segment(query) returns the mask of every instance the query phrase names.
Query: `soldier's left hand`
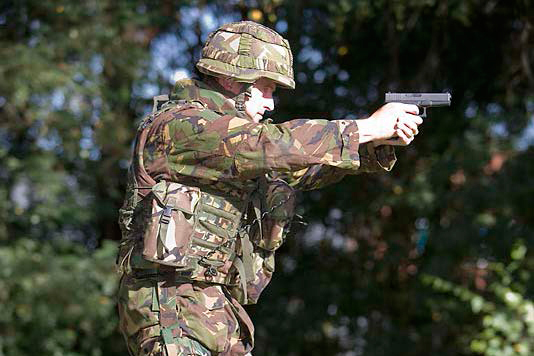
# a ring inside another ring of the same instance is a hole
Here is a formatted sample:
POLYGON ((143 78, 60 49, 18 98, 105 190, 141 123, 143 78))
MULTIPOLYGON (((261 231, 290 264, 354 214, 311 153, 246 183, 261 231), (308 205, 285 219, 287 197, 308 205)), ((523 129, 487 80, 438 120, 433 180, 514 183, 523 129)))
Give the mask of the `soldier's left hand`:
POLYGON ((395 126, 395 137, 390 139, 384 140, 379 140, 373 141, 375 146, 382 145, 406 146, 412 143, 416 136, 419 132, 418 125, 422 123, 423 120, 418 116, 414 115, 413 119, 409 120, 404 117, 398 117, 395 126))

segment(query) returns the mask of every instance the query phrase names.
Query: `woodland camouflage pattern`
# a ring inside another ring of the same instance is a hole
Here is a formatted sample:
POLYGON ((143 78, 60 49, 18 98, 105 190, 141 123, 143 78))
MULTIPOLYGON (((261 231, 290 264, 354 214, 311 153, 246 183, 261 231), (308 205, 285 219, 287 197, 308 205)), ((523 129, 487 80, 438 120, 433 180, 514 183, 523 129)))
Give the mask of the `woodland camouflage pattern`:
MULTIPOLYGON (((273 124, 268 120, 262 123, 255 123, 243 116, 227 98, 204 83, 196 80, 181 80, 176 85, 170 99, 155 116, 150 116, 140 125, 148 130, 147 142, 137 161, 155 181, 175 182, 239 199, 243 192, 250 192, 257 186, 256 178, 278 181, 284 180, 292 187, 299 190, 316 189, 340 180, 347 174, 391 169, 395 161, 394 150, 389 146, 375 147, 371 144, 359 145, 357 124, 352 120, 293 120, 280 124, 273 124)), ((129 263, 121 283, 119 304, 122 331, 133 355, 162 355, 162 338, 166 336, 179 356, 182 349, 196 356, 210 352, 214 355, 246 355, 253 347, 253 326, 245 311, 236 299, 237 295, 221 285, 180 280, 162 280, 161 267, 142 258, 140 249, 136 248, 126 257, 121 253, 121 260, 129 263), (173 292, 163 296, 162 290, 173 292)), ((265 240, 263 248, 255 247, 254 253, 262 255, 262 265, 253 266, 260 286, 257 291, 250 291, 255 300, 274 272, 274 252, 269 250, 277 247, 282 242, 265 240)))
MULTIPOLYGON (((176 294, 173 298, 176 309, 172 313, 176 314, 177 322, 177 328, 173 329, 173 338, 178 355, 200 355, 204 356, 217 355, 244 355, 251 350, 251 345, 246 346, 241 339, 252 339, 252 335, 246 334, 248 332, 253 333, 252 323, 241 306, 236 302, 226 297, 220 285, 212 285, 198 282, 194 283, 183 282, 177 283, 176 294), (244 328, 240 324, 249 326, 244 328)), ((129 275, 125 275, 122 279, 119 290, 119 302, 120 328, 126 339, 129 351, 133 355, 164 355, 161 337, 161 306, 157 295, 162 291, 162 282, 153 279, 141 278, 137 279, 129 275)))
POLYGON ((389 146, 381 146, 375 149, 371 143, 360 146, 358 140, 358 128, 355 120, 319 120, 297 119, 278 124, 268 122, 256 123, 240 115, 231 102, 202 82, 187 79, 177 82, 170 100, 184 100, 193 103, 195 107, 177 112, 170 110, 163 112, 149 129, 150 141, 146 144, 143 159, 146 170, 156 180, 174 181, 195 186, 217 184, 216 189, 227 187, 245 189, 253 185, 253 179, 274 171, 276 176, 284 179, 298 190, 316 189, 342 179, 344 175, 370 171, 391 170, 395 160, 394 150, 389 146))
POLYGON ((288 41, 274 31, 262 25, 249 21, 243 21, 224 25, 210 34, 202 51, 202 56, 196 67, 203 73, 214 76, 223 76, 235 78, 239 82, 253 83, 261 77, 265 77, 274 80, 279 85, 285 88, 294 89, 295 85, 293 71, 293 60, 291 51, 288 41))

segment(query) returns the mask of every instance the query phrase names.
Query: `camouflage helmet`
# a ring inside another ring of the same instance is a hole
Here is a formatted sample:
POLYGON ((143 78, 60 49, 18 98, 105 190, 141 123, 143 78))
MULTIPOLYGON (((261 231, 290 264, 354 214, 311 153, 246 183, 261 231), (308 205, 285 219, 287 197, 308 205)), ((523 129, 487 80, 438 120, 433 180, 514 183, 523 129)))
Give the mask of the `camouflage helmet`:
POLYGON ((288 41, 273 30, 252 21, 242 21, 224 25, 210 34, 203 48, 201 58, 196 65, 202 73, 214 76, 224 76, 235 78, 238 82, 253 83, 261 77, 269 78, 284 88, 294 89, 295 85, 293 74, 293 58, 288 41))

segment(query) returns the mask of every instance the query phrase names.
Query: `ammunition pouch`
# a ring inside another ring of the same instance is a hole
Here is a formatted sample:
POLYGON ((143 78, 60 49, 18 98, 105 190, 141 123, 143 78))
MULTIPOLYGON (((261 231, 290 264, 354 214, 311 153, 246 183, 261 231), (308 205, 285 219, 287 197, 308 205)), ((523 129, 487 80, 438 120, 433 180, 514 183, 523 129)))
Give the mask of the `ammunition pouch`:
POLYGON ((252 225, 250 234, 251 240, 257 247, 270 251, 274 251, 280 247, 286 238, 292 220, 295 213, 295 190, 283 180, 273 180, 260 182, 259 194, 253 199, 255 211, 258 211, 258 204, 263 215, 266 211, 264 218, 259 219, 259 223, 252 225))
POLYGON ((244 287, 241 279, 243 274, 236 274, 233 281, 234 287, 230 288, 230 293, 242 304, 255 304, 263 291, 271 280, 275 269, 275 250, 281 246, 288 233, 292 219, 295 213, 295 190, 282 180, 269 181, 261 180, 258 191, 252 196, 254 214, 249 210, 249 222, 254 215, 254 224, 250 224, 249 237, 253 244, 252 257, 252 278, 248 278, 244 287))
POLYGON ((142 258, 153 263, 170 267, 193 280, 228 284, 230 270, 236 258, 236 245, 241 218, 244 207, 244 200, 240 199, 233 200, 205 192, 196 187, 190 187, 179 183, 160 181, 152 187, 151 191, 141 202, 142 207, 136 217, 145 222, 137 225, 141 227, 138 236, 142 235, 142 258))
POLYGON ((189 252, 191 248, 194 223, 194 215, 200 196, 198 188, 187 187, 180 184, 161 181, 153 186, 151 192, 146 198, 148 203, 145 228, 143 234, 143 256, 146 260, 182 269, 191 269, 191 257, 189 252))

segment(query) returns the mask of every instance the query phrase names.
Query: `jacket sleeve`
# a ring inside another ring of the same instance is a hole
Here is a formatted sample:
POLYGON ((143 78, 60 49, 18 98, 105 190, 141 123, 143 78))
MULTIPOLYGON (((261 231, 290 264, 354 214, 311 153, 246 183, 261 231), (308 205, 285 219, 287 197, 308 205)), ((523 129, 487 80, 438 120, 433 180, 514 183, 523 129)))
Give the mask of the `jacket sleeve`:
POLYGON ((314 165, 298 171, 278 172, 273 172, 269 175, 273 178, 283 179, 294 188, 301 191, 319 189, 331 184, 339 182, 348 174, 356 174, 364 172, 371 172, 390 171, 396 161, 395 152, 393 146, 382 146, 374 147, 371 143, 360 145, 359 149, 360 163, 360 167, 357 171, 342 169, 337 167, 320 164, 314 165))
MULTIPOLYGON (((176 173, 196 176, 197 178, 218 179, 248 179, 257 177, 271 171, 286 172, 295 172, 314 167, 310 174, 329 176, 334 173, 356 174, 361 167, 363 171, 371 171, 381 169, 390 170, 394 162, 394 153, 378 157, 375 150, 367 145, 362 145, 363 150, 360 154, 358 127, 355 120, 319 120, 297 119, 278 124, 266 123, 255 123, 245 119, 228 115, 215 118, 191 118, 169 121, 165 130, 170 145, 166 145, 166 158, 170 168, 176 173)), ((309 186, 321 186, 316 183, 309 186)))

